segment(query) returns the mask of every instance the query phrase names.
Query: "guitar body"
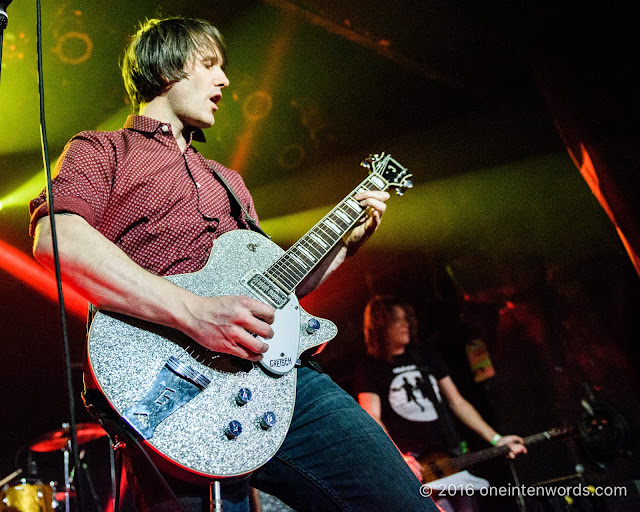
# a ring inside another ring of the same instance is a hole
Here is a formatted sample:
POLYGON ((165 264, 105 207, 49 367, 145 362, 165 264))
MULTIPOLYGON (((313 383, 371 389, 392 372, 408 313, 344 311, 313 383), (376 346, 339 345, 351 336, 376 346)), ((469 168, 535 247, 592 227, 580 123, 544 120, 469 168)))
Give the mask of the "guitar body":
POLYGON ((424 482, 431 482, 454 474, 462 470, 462 468, 456 464, 456 459, 443 453, 429 455, 429 456, 418 459, 421 469, 424 482))
MULTIPOLYGON (((336 336, 337 328, 330 321, 318 319, 319 325, 299 305, 294 293, 287 297, 286 304, 276 309, 273 340, 266 340, 270 347, 262 363, 254 363, 232 356, 208 351, 178 331, 117 314, 99 312, 93 320, 88 338, 88 358, 95 382, 109 403, 143 438, 146 446, 162 458, 192 475, 221 478, 243 475, 260 467, 274 455, 284 440, 292 417, 295 401, 296 379, 295 361, 305 350, 324 343, 336 336), (249 401, 238 400, 239 392, 246 399, 246 390, 250 391, 249 401), (310 319, 315 329, 308 329, 310 319), (265 413, 271 414, 265 422, 265 413)), ((200 296, 243 295, 269 302, 261 292, 247 285, 248 279, 261 273, 281 257, 284 251, 266 238, 252 231, 238 230, 223 234, 216 241, 206 266, 198 272, 167 277, 170 281, 200 296)))

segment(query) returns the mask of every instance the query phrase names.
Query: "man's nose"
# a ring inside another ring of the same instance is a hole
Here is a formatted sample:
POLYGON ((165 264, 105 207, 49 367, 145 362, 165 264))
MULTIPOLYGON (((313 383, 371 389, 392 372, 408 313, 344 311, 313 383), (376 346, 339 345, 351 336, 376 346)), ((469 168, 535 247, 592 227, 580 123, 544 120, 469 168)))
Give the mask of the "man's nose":
POLYGON ((215 80, 216 82, 216 86, 223 88, 229 86, 230 83, 228 78, 225 72, 221 69, 219 69, 219 73, 215 80))

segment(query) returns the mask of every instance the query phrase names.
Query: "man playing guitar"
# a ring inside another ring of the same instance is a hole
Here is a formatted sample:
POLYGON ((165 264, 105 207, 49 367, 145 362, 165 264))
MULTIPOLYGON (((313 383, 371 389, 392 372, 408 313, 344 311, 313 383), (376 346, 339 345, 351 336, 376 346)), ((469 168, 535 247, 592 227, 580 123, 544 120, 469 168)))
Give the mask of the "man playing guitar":
MULTIPOLYGON (((133 38, 124 55, 122 67, 124 81, 136 114, 128 117, 123 129, 112 132, 83 131, 70 141, 58 163, 52 187, 63 279, 101 310, 174 329, 213 353, 233 355, 251 364, 261 360, 273 335, 274 306, 246 295, 199 296, 164 278, 203 269, 217 239, 226 232, 250 228, 250 222, 239 214, 240 206, 256 217, 252 198, 238 174, 214 161, 204 159, 192 144, 204 141, 203 128, 212 127, 223 91, 229 84, 223 43, 218 30, 207 21, 186 18, 148 19, 133 38), (239 198, 238 206, 220 180, 224 179, 239 198)), ((276 496, 297 510, 412 510, 436 510, 432 501, 419 495, 420 485, 384 432, 360 407, 326 375, 304 364, 297 371, 296 404, 288 434, 273 459, 251 474, 251 484, 276 496)), ((383 190, 365 190, 354 195, 354 199, 366 213, 294 291, 298 297, 312 291, 378 228, 389 194, 383 190)), ((128 477, 136 493, 136 506, 141 510, 167 510, 173 507, 152 473, 127 444, 125 462, 128 477)), ((45 267, 53 268, 53 257, 48 208, 44 192, 30 204, 34 254, 45 267)), ((201 511, 209 505, 209 487, 200 480, 195 483, 166 476, 186 511, 201 511)), ((226 511, 248 509, 247 478, 235 478, 221 485, 226 511)), ((233 265, 234 254, 223 263, 233 265)))

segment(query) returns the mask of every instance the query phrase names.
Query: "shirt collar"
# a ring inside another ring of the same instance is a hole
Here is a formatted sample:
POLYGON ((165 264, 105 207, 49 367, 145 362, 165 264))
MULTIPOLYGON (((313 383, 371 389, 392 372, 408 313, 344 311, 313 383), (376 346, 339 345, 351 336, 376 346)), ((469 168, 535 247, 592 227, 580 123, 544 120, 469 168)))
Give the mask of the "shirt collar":
MULTIPOLYGON (((163 133, 163 127, 172 128, 168 123, 164 123, 155 119, 139 115, 129 115, 124 125, 124 129, 130 129, 141 132, 150 134, 163 133)), ((201 129, 193 127, 189 127, 185 132, 185 138, 189 141, 206 142, 205 136, 201 129)))

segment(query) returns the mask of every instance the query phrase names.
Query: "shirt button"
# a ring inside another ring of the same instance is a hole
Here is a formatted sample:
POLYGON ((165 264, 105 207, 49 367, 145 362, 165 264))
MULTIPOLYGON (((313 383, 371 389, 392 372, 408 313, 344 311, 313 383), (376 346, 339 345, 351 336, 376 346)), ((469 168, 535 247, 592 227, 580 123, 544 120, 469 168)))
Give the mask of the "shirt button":
POLYGON ((161 130, 163 133, 167 133, 169 130, 168 126, 164 125, 162 125, 161 130))

